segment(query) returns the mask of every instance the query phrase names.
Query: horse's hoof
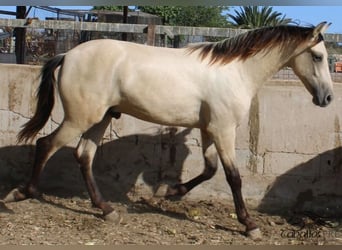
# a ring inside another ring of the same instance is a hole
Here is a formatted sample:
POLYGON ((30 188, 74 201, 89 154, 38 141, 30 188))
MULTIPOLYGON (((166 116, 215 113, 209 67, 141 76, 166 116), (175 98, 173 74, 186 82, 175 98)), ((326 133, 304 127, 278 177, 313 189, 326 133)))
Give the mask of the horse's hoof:
POLYGON ((165 198, 166 197, 183 197, 188 191, 186 187, 182 184, 178 184, 174 186, 169 186, 166 192, 165 198))
POLYGON ((262 234, 259 228, 254 228, 256 229, 253 229, 249 231, 246 232, 247 236, 253 240, 256 241, 258 241, 262 239, 262 234))
POLYGON ((12 202, 20 201, 26 199, 26 195, 18 188, 16 188, 14 189, 8 193, 6 197, 3 200, 3 202, 7 203, 12 202))
POLYGON ((158 188, 156 192, 154 193, 154 197, 161 198, 174 199, 178 199, 183 196, 185 192, 183 191, 186 189, 179 184, 174 186, 170 186, 166 184, 161 184, 158 188))
POLYGON ((165 184, 163 184, 159 186, 157 190, 154 194, 154 196, 159 198, 164 197, 166 196, 169 188, 169 186, 165 184))
POLYGON ((119 213, 114 210, 110 213, 103 216, 104 220, 107 222, 113 223, 118 225, 119 224, 122 222, 122 218, 119 213))

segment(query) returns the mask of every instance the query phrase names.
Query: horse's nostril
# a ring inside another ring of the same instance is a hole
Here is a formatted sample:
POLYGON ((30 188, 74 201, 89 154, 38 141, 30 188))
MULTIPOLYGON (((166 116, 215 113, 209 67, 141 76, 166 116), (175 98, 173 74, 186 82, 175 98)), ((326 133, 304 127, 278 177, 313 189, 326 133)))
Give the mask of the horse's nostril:
POLYGON ((333 96, 329 94, 330 95, 327 95, 325 99, 326 103, 327 104, 328 104, 333 100, 333 96))
POLYGON ((314 104, 319 106, 321 107, 325 107, 327 106, 332 102, 333 98, 333 94, 328 94, 323 98, 319 98, 319 96, 314 96, 313 101, 314 104))

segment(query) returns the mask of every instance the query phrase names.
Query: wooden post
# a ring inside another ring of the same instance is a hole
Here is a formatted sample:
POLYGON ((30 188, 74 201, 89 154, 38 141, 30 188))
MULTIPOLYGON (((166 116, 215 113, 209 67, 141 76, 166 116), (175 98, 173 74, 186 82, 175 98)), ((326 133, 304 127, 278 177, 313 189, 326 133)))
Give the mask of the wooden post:
MULTIPOLYGON (((15 35, 15 45, 16 63, 19 64, 23 64, 25 63, 26 39, 26 28, 16 28, 14 29, 15 35)), ((17 13, 16 14, 16 18, 19 19, 25 19, 26 17, 26 6, 17 6, 16 9, 17 13)))
POLYGON ((154 46, 155 44, 155 36, 156 34, 155 29, 155 25, 150 24, 149 26, 148 24, 147 31, 147 45, 154 46))
MULTIPOLYGON (((128 23, 128 6, 124 6, 123 9, 123 23, 128 23)), ((123 41, 127 41, 127 34, 128 33, 124 32, 122 34, 122 39, 123 41)))
POLYGON ((167 34, 162 35, 164 36, 164 47, 168 47, 168 38, 167 34))
POLYGON ((179 48, 180 46, 180 37, 181 36, 177 35, 175 36, 174 37, 174 42, 173 47, 175 48, 179 48))

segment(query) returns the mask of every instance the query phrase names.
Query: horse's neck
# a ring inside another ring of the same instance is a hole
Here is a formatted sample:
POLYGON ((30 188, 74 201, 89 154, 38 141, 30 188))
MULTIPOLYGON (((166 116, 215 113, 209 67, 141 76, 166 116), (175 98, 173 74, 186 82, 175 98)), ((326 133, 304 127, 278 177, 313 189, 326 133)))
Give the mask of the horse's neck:
POLYGON ((254 94, 274 75, 281 69, 286 65, 291 56, 287 53, 285 53, 276 47, 267 53, 260 53, 250 58, 243 62, 244 66, 244 70, 243 74, 246 74, 246 77, 249 81, 251 90, 254 90, 254 94))

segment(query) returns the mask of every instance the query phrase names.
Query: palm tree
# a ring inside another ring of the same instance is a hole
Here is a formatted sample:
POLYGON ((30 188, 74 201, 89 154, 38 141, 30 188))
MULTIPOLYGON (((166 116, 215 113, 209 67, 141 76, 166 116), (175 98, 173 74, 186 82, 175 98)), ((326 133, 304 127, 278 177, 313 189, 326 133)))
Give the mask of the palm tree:
POLYGON ((250 29, 267 26, 273 26, 283 24, 287 24, 292 23, 292 19, 288 18, 284 18, 286 17, 277 11, 273 11, 272 7, 264 6, 260 8, 257 6, 242 6, 239 11, 235 10, 235 15, 229 13, 228 15, 233 21, 233 25, 241 28, 250 29))

